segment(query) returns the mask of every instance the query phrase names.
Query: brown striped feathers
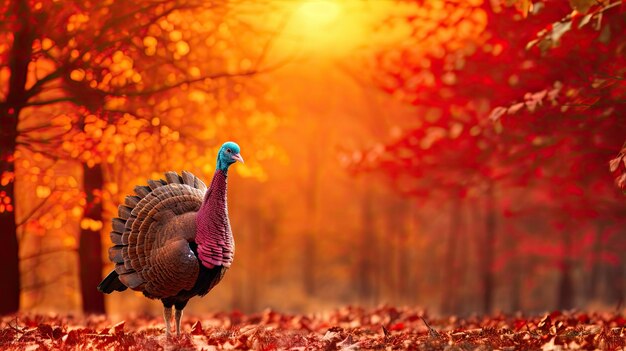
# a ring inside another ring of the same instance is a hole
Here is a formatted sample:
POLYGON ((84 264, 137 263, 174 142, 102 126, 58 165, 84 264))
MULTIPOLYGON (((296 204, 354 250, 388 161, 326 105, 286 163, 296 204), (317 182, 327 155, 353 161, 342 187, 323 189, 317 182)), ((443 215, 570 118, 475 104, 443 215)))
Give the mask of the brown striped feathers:
POLYGON ((197 259, 188 242, 195 241, 196 225, 196 214, 202 204, 207 187, 201 180, 189 172, 183 170, 182 175, 171 172, 165 172, 165 180, 149 180, 147 186, 135 186, 136 195, 128 196, 118 209, 118 218, 114 218, 110 235, 113 245, 109 250, 109 259, 115 263, 115 271, 119 276, 119 281, 125 286, 135 290, 142 291, 148 296, 154 298, 163 298, 175 295, 182 290, 191 289, 196 281, 200 267, 197 259))

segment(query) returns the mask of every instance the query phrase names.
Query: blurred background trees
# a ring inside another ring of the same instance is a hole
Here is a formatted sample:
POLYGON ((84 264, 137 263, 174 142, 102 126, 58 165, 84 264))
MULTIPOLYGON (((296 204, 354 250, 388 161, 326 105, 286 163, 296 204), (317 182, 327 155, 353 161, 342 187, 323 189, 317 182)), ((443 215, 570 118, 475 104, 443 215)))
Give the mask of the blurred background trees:
MULTIPOLYGON (((74 2, 6 0, 0 2, 0 221, 1 290, 0 314, 24 309, 105 312, 105 299, 95 289, 103 271, 103 247, 117 203, 137 185, 168 170, 190 170, 207 180, 212 176, 216 147, 229 138, 240 143, 247 166, 238 168, 231 189, 231 215, 238 248, 234 267, 212 297, 192 303, 197 311, 234 308, 248 311, 271 307, 295 311, 316 310, 348 303, 420 305, 443 314, 581 307, 591 304, 614 306, 625 297, 624 218, 626 202, 613 181, 608 162, 621 151, 624 140, 624 11, 619 1, 380 1, 335 0, 269 1, 144 1, 74 2)), ((150 313, 156 305, 127 293, 108 297, 128 309, 150 313)), ((619 157, 610 166, 618 174, 626 168, 619 157)))
MULTIPOLYGON (((590 271, 588 292, 595 298, 599 284, 609 284, 614 303, 622 300, 624 272, 619 245, 614 251, 603 245, 621 234, 607 234, 607 224, 619 232, 625 203, 610 181, 610 176, 604 168, 623 142, 626 129, 619 117, 623 114, 623 38, 610 33, 624 33, 623 14, 616 10, 619 4, 610 2, 538 3, 516 2, 516 8, 501 4, 474 2, 437 2, 420 4, 421 9, 438 8, 449 15, 438 24, 431 11, 391 18, 388 26, 407 26, 413 35, 405 44, 377 54, 375 76, 382 89, 421 109, 423 117, 417 125, 383 147, 375 148, 355 158, 358 169, 387 173, 401 193, 444 205, 448 202, 461 201, 471 207, 482 208, 483 226, 470 232, 479 235, 470 239, 479 243, 475 266, 459 273, 453 262, 466 253, 456 252, 454 242, 459 240, 458 210, 452 210, 451 229, 446 248, 446 275, 452 282, 457 274, 468 275, 477 285, 483 312, 490 312, 494 304, 497 267, 510 274, 502 284, 510 286, 513 309, 519 308, 521 275, 531 267, 520 268, 519 261, 538 256, 556 266, 561 274, 555 287, 556 307, 570 308, 576 305, 575 271, 583 255, 590 271), (617 269, 600 282, 598 270, 606 268, 608 257, 614 257, 610 270, 617 269), (549 241, 533 237, 538 230, 551 232, 549 241), (420 43, 436 40, 428 52, 420 48, 420 43), (542 216, 548 227, 536 227, 542 216), (516 232, 533 221, 531 228, 516 232), (522 25, 525 30, 513 30, 516 25, 522 25), (433 196, 437 192, 444 192, 443 198, 433 196)), ((455 298, 444 293, 442 309, 447 311, 455 298)), ((443 292, 455 285, 443 281, 443 292)))
MULTIPOLYGON (((265 49, 274 34, 256 35, 256 43, 243 48, 236 41, 251 33, 245 18, 228 14, 242 2, 224 3, 177 1, 87 3, 81 2, 61 3, 52 1, 34 2, 24 0, 5 2, 6 19, 4 37, 6 43, 4 71, 7 85, 6 97, 2 105, 3 120, 12 121, 3 125, 3 187, 8 201, 3 209, 2 234, 7 243, 2 281, 10 282, 2 312, 17 311, 19 286, 17 227, 31 228, 40 227, 42 231, 58 228, 73 216, 81 227, 77 241, 67 240, 67 246, 76 248, 78 256, 79 283, 83 311, 104 313, 104 297, 92 288, 100 282, 103 270, 101 234, 108 226, 104 223, 107 200, 111 211, 115 201, 129 189, 116 187, 164 169, 192 168, 210 170, 211 160, 203 158, 202 151, 219 144, 214 138, 216 126, 229 124, 210 115, 244 109, 242 103, 253 104, 264 94, 248 94, 244 79, 257 73, 264 62, 265 49), (15 211, 15 186, 32 173, 40 206, 26 199, 24 208, 32 210, 25 218, 19 208, 15 211), (57 192, 68 192, 60 187, 68 184, 72 195, 52 204, 63 207, 58 219, 45 218, 46 201, 57 192), (78 162, 82 175, 64 170, 70 160, 78 162), (42 163, 49 163, 42 178, 42 163), (184 161, 176 157, 181 154, 188 156, 184 161)), ((262 105, 252 113, 240 112, 240 121, 264 111, 262 105)), ((255 135, 246 135, 253 146, 255 135)))

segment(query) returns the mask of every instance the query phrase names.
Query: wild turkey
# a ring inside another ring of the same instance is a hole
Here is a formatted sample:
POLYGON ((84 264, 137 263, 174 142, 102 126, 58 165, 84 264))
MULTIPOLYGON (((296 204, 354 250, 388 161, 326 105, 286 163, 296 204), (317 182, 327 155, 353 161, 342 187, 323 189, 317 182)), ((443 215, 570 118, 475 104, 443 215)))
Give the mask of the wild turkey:
POLYGON ((190 298, 207 294, 223 277, 233 260, 235 247, 227 211, 227 173, 229 166, 238 161, 243 162, 238 144, 228 141, 219 149, 216 169, 209 189, 199 178, 184 170, 181 175, 171 171, 165 173, 166 180, 148 180, 148 186, 135 186, 136 196, 127 196, 124 204, 119 206, 119 218, 114 218, 110 236, 114 245, 109 250, 109 259, 115 263, 115 269, 98 285, 98 290, 106 294, 116 291, 123 291, 129 288, 143 292, 146 297, 161 300, 163 304, 167 337, 171 334, 172 305, 175 307, 176 332, 180 336, 180 321, 183 309, 190 298))

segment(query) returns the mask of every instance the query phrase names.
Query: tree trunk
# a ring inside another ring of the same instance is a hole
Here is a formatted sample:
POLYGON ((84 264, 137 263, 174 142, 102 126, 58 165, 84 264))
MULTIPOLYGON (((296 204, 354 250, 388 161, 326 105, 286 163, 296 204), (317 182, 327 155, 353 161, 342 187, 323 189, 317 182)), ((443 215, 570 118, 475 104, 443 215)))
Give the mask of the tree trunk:
MULTIPOLYGON (((19 311, 20 287, 19 250, 17 235, 17 229, 15 215, 15 210, 4 206, 4 210, 0 212, 0 240, 2 243, 0 246, 0 265, 3 267, 0 270, 0 283, 2 287, 0 290, 0 315, 11 314, 19 311)), ((2 128, 2 135, 0 138, 0 176, 5 172, 14 172, 14 167, 12 159, 15 148, 15 139, 10 139, 4 132, 4 128, 2 128)), ((15 182, 11 181, 5 186, 1 188, 0 192, 5 192, 4 196, 8 197, 12 202, 12 206, 15 206, 14 188, 15 182)), ((2 121, 6 120, 6 116, 2 116, 2 121)))
POLYGON ((526 257, 519 251, 518 238, 519 236, 513 226, 520 226, 519 221, 510 218, 503 231, 508 234, 504 237, 506 241, 506 246, 511 253, 511 257, 509 265, 508 281, 510 281, 509 295, 510 297, 510 307, 509 312, 514 313, 522 310, 522 301, 523 283, 526 261, 526 257))
POLYGON ((624 251, 619 249, 622 239, 626 233, 623 230, 614 236, 612 241, 607 244, 616 249, 619 260, 617 263, 609 265, 605 265, 605 271, 603 276, 604 280, 604 284, 606 288, 602 296, 603 300, 615 307, 617 311, 621 310, 624 306, 624 301, 626 290, 626 255, 624 251))
POLYGON ((524 272, 522 260, 523 258, 516 255, 514 263, 511 268, 511 280, 512 278, 510 293, 511 300, 510 303, 510 312, 514 313, 522 310, 522 305, 521 296, 522 290, 523 272, 524 272))
MULTIPOLYGON (((17 127, 20 114, 28 99, 25 86, 28 72, 28 65, 31 60, 34 29, 28 24, 32 23, 30 10, 27 0, 16 0, 11 3, 8 17, 14 16, 18 21, 13 29, 14 37, 8 57, 8 66, 10 73, 9 85, 6 100, 0 104, 0 155, 0 178, 8 176, 12 178, 15 172, 14 163, 14 155, 17 143, 18 131, 17 127)), ((15 216, 15 182, 11 180, 4 185, 0 185, 0 190, 6 198, 11 200, 10 207, 5 203, 4 209, 0 213, 0 267, 0 286, 0 315, 15 313, 19 310, 20 287, 19 254, 19 246, 17 238, 17 224, 15 216)))
POLYGON ((401 199, 396 204, 395 213, 396 211, 396 236, 395 240, 396 246, 396 259, 394 262, 395 269, 394 269, 396 278, 395 283, 395 290, 397 293, 397 301, 404 304, 408 298, 411 298, 411 291, 409 291, 409 282, 412 278, 408 272, 408 266, 409 268, 407 247, 409 234, 408 217, 409 211, 407 199, 401 199))
POLYGON ((308 156, 309 160, 308 181, 306 192, 306 206, 310 220, 311 219, 309 227, 305 231, 303 247, 303 284, 305 292, 310 296, 315 295, 316 291, 316 273, 318 269, 317 254, 317 244, 316 239, 319 228, 318 223, 318 204, 317 193, 319 185, 319 159, 316 148, 312 148, 308 156))
POLYGON ((483 247, 483 263, 481 272, 483 313, 487 314, 491 312, 493 299, 494 283, 493 264, 495 252, 496 229, 495 206, 494 201, 495 203, 493 184, 489 184, 486 192, 485 205, 485 239, 483 247))
POLYGON ((599 285, 601 281, 600 277, 602 268, 600 257, 603 249, 602 246, 602 235, 604 230, 604 226, 602 222, 596 222, 596 228, 591 256, 591 270, 589 278, 589 282, 588 287, 586 293, 586 297, 588 301, 593 300, 598 296, 599 289, 598 285, 599 285))
POLYGON ((574 288, 571 273, 572 268, 570 256, 571 252, 571 233, 567 230, 564 234, 563 243, 563 255, 560 266, 561 270, 561 275, 558 287, 558 309, 563 310, 572 308, 574 304, 574 288))
MULTIPOLYGON (((97 291, 96 287, 102 279, 103 264, 102 259, 102 245, 100 233, 101 229, 93 230, 88 227, 81 226, 78 252, 79 258, 80 284, 80 288, 82 299, 82 310, 86 313, 97 313, 101 314, 105 313, 104 300, 104 295, 97 291)), ((102 212, 102 204, 100 199, 94 197, 94 191, 98 191, 104 188, 103 171, 101 165, 96 165, 90 168, 83 162, 83 176, 84 190, 87 195, 87 205, 81 223, 89 222, 93 221, 101 223, 103 219, 102 212)))
POLYGON ((373 294, 374 286, 373 281, 374 265, 371 258, 376 255, 375 251, 378 246, 375 243, 376 238, 373 220, 372 197, 370 190, 366 190, 362 200, 361 219, 362 233, 360 241, 360 247, 358 251, 358 261, 356 266, 355 285, 357 288, 358 295, 362 302, 370 302, 373 294))
POLYGON ((445 255, 444 270, 444 277, 442 278, 443 290, 441 305, 441 309, 443 313, 451 314, 456 312, 457 306, 458 276, 456 260, 457 243, 458 239, 456 236, 459 235, 461 227, 461 199, 455 198, 452 201, 450 224, 450 231, 448 237, 445 255))
POLYGON ((303 283, 306 294, 310 296, 315 295, 316 289, 316 269, 315 265, 316 259, 316 243, 314 235, 315 235, 313 231, 308 231, 305 236, 304 240, 303 267, 303 283))
MULTIPOLYGON (((256 311, 258 306, 258 301, 262 299, 262 291, 260 291, 263 286, 268 273, 263 263, 263 255, 251 255, 249 258, 248 276, 247 283, 248 286, 244 293, 246 294, 245 299, 246 302, 244 311, 256 311)), ((263 205, 259 203, 258 206, 253 206, 247 211, 248 215, 246 216, 247 228, 248 232, 246 236, 249 242, 250 247, 260 250, 260 252, 269 252, 263 242, 263 238, 268 235, 267 227, 264 223, 265 219, 261 211, 263 205)))
POLYGON ((604 297, 604 301, 610 305, 615 306, 617 311, 623 306, 623 302, 625 289, 624 284, 624 266, 622 263, 618 263, 618 264, 610 266, 607 270, 607 286, 606 293, 604 297))

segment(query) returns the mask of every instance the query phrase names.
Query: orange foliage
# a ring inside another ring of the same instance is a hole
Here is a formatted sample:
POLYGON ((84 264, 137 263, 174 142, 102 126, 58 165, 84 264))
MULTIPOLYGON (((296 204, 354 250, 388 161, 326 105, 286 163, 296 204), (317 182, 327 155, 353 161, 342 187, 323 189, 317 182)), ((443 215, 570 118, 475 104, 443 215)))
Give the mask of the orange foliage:
MULTIPOLYGON (((459 299, 443 303, 468 312, 480 309, 481 280, 491 274, 501 298, 494 306, 501 309, 514 304, 534 310, 549 307, 556 268, 532 256, 541 254, 567 265, 565 251, 552 236, 565 231, 567 218, 548 215, 547 206, 558 202, 561 212, 592 219, 578 233, 584 243, 570 248, 578 278, 620 276, 615 253, 622 245, 615 224, 608 229, 580 197, 591 192, 602 208, 608 206, 605 195, 612 191, 600 177, 577 183, 570 174, 596 174, 568 166, 555 150, 565 153, 572 144, 550 149, 550 131, 538 136, 496 117, 513 117, 556 105, 560 97, 585 94, 547 78, 559 72, 520 58, 528 37, 536 38, 535 14, 543 1, 289 1, 90 1, 24 0, 37 27, 24 85, 26 99, 19 114, 17 152, 2 158, 16 169, 0 173, 0 214, 14 213, 21 245, 24 308, 78 309, 80 301, 75 253, 81 242, 80 230, 100 234, 105 242, 118 203, 136 186, 169 170, 190 170, 208 182, 214 169, 217 149, 225 139, 240 143, 247 164, 232 171, 237 180, 229 195, 238 255, 231 273, 210 299, 195 302, 199 308, 256 310, 269 305, 294 310, 316 309, 350 302, 436 305, 446 289, 453 289, 459 299), (487 189, 513 173, 525 188, 528 179, 556 184, 548 190, 498 188, 487 197, 487 189), (342 167, 357 162, 382 170, 387 177, 351 174, 342 167), (81 166, 102 171, 103 183, 87 192, 81 166), (540 157, 517 161, 512 156, 521 144, 527 150, 542 149, 540 157), (495 223, 500 226, 499 240, 488 240, 485 228, 495 223), (95 219, 85 214, 101 203, 103 217, 95 219), (491 261, 483 260, 486 244, 496 245, 491 261), (1 188, 16 184, 17 194, 12 200, 1 188), (529 220, 515 216, 527 208, 537 215, 529 220), (392 191, 394 187, 417 197, 409 200, 392 191), (550 159, 549 168, 534 165, 542 159, 550 159), (509 131, 511 145, 498 142, 509 131), (62 277, 46 281, 53 272, 62 277), (515 266, 517 258, 529 259, 515 266)), ((14 43, 13 29, 29 22, 9 14, 9 0, 0 2, 0 101, 6 101, 12 73, 6 63, 14 43)), ((363 338, 363 345, 379 347, 390 340, 397 346, 428 339, 423 325, 419 333, 395 338, 393 333, 420 323, 415 319, 386 325, 392 332, 363 338)), ((108 298, 108 307, 115 312, 153 312, 154 305, 129 293, 108 298)), ((327 340, 315 339, 314 347, 336 347, 336 338, 356 338, 365 335, 337 329, 327 340)), ((562 33, 549 28, 536 43, 545 55, 562 33)), ((583 19, 591 0, 579 0, 572 21, 583 19)), ((270 314, 259 318, 286 319, 305 328, 308 319, 270 314)), ((29 326, 22 332, 45 338, 50 328, 29 326)), ((348 311, 371 323, 387 316, 348 311)), ((613 168, 624 181, 622 164, 614 160, 613 168)), ((325 331, 327 321, 317 319, 316 331, 325 331)), ((613 94, 620 96, 620 84, 611 82, 613 94)), ((220 343, 234 345, 241 334, 220 343)), ((60 329, 66 341, 76 335, 60 329)), ((335 322, 347 316, 337 312, 335 322)), ((232 317, 220 316, 218 324, 232 317)), ((195 335, 205 332, 196 325, 195 335)))

